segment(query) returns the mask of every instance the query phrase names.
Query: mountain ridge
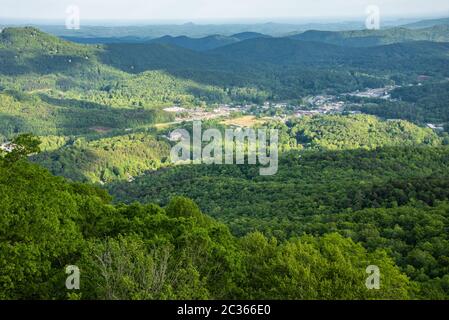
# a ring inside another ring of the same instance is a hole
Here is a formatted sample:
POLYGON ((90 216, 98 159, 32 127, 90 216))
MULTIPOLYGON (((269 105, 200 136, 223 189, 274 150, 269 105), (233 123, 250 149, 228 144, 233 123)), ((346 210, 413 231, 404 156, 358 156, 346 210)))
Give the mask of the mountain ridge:
POLYGON ((415 41, 449 42, 449 23, 420 29, 409 29, 401 27, 377 30, 365 30, 343 31, 339 32, 327 31, 311 30, 295 35, 288 37, 292 39, 306 41, 315 41, 345 46, 362 47, 366 47, 397 43, 415 41))

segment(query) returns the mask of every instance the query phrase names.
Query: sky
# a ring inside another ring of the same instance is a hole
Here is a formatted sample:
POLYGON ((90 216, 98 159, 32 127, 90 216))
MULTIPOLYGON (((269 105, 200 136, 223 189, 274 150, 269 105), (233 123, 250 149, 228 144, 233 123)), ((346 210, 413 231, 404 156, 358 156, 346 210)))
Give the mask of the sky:
POLYGON ((64 20, 66 16, 66 10, 68 6, 75 5, 79 7, 81 19, 90 20, 155 20, 160 21, 165 20, 194 21, 199 20, 256 19, 305 18, 309 19, 322 18, 333 18, 364 17, 367 6, 372 5, 378 5, 383 16, 406 17, 443 16, 449 15, 449 0, 443 0, 304 0, 0 0, 0 18, 7 19, 64 20))

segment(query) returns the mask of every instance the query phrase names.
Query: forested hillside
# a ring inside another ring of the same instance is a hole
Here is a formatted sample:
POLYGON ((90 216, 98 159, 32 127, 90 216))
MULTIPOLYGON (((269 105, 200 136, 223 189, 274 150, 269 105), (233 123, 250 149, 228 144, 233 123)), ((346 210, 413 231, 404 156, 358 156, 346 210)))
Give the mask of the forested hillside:
MULTIPOLYGON (((123 134, 111 132, 108 137, 100 135, 91 135, 86 138, 69 136, 59 138, 52 136, 43 138, 43 152, 31 159, 50 170, 53 174, 63 176, 73 180, 97 183, 105 183, 117 181, 129 180, 136 176, 171 166, 170 155, 170 148, 175 144, 167 139, 165 133, 169 134, 170 130, 153 130, 137 130, 131 133, 123 134)), ((357 116, 327 116, 308 118, 292 121, 285 125, 278 123, 264 124, 280 130, 280 147, 282 151, 297 150, 322 149, 333 150, 372 149, 389 146, 414 146, 418 145, 437 146, 443 142, 431 129, 424 129, 405 121, 382 121, 372 116, 355 115, 357 116)), ((212 121, 203 123, 203 126, 215 127, 217 123, 212 121)), ((183 124, 187 130, 191 130, 191 125, 183 124)))
POLYGON ((449 43, 441 43, 421 41, 380 46, 372 48, 351 48, 316 42, 300 41, 284 38, 273 38, 271 39, 253 39, 214 50, 214 52, 235 61, 242 60, 246 62, 255 61, 277 65, 300 66, 314 66, 318 68, 332 67, 336 68, 344 66, 353 70, 376 70, 385 72, 388 67, 390 72, 400 72, 405 73, 410 72, 439 74, 446 75, 448 71, 447 63, 447 52, 449 48, 449 43))
POLYGON ((61 176, 77 181, 82 181, 94 183, 106 183, 118 180, 130 180, 134 177, 170 165, 170 145, 166 139, 158 137, 154 132, 137 133, 122 135, 117 135, 107 138, 100 138, 89 140, 82 138, 67 138, 63 140, 57 140, 52 137, 43 138, 46 146, 45 151, 33 157, 32 160, 49 169, 53 174, 61 176))
POLYGON ((309 233, 320 235, 330 232, 337 232, 364 244, 367 249, 386 248, 408 276, 422 284, 424 294, 439 298, 448 297, 447 259, 449 255, 447 238, 449 189, 449 149, 445 147, 388 147, 371 150, 290 152, 281 156, 278 174, 272 177, 259 177, 257 167, 247 166, 181 166, 173 169, 139 178, 134 182, 111 185, 109 189, 117 200, 129 202, 138 200, 144 203, 155 202, 164 205, 172 197, 181 195, 192 198, 204 212, 229 225, 234 234, 243 235, 249 232, 260 231, 283 240, 309 233))
MULTIPOLYGON (((234 98, 251 99, 250 95, 245 96, 244 89, 238 96, 224 89, 186 79, 182 79, 150 67, 147 72, 136 74, 131 68, 133 63, 131 55, 127 57, 127 72, 121 71, 103 63, 105 48, 75 44, 47 35, 33 28, 7 28, 0 33, 0 92, 1 98, 0 121, 0 135, 9 136, 21 132, 30 132, 41 135, 57 134, 62 135, 85 134, 100 128, 106 130, 134 128, 172 120, 169 114, 164 113, 160 108, 177 104, 188 106, 211 101, 229 102, 234 98)), ((116 56, 121 57, 121 51, 109 56, 113 65, 116 56)), ((159 59, 168 57, 163 46, 159 59)), ((185 64, 192 58, 185 55, 185 64)), ((151 51, 150 55, 154 56, 157 51, 151 51)), ((180 51, 177 57, 184 56, 180 51)), ((173 51, 178 49, 166 48, 173 51)), ((139 68, 138 61, 135 68, 139 68)))
MULTIPOLYGON (((305 236, 280 243, 259 233, 252 233, 240 238, 233 237, 227 227, 204 215, 192 201, 184 198, 175 198, 164 208, 154 205, 111 205, 109 196, 103 191, 88 185, 67 182, 51 175, 45 170, 22 159, 26 153, 0 159, 0 213, 0 299, 261 299, 370 299, 374 298, 395 299, 415 297, 418 293, 414 284, 396 266, 385 250, 369 252, 360 245, 335 233, 320 237, 305 236), (65 266, 75 264, 80 268, 83 286, 78 293, 70 293, 64 288, 65 266), (368 291, 365 287, 365 267, 376 263, 383 271, 383 286, 381 290, 368 291), (329 281, 320 282, 323 277, 329 281)), ((22 141, 35 144, 33 139, 16 140, 16 144, 22 141)))

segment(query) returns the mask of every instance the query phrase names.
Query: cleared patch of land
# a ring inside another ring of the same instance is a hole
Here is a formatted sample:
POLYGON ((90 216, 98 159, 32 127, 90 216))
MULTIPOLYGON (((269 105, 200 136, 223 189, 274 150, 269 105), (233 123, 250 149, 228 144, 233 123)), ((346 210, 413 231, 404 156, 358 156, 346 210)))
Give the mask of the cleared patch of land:
POLYGON ((93 126, 95 127, 90 127, 89 129, 98 133, 106 133, 112 131, 112 128, 105 127, 99 126, 93 126))
POLYGON ((256 116, 246 115, 248 116, 237 117, 239 118, 228 119, 222 122, 223 124, 232 126, 243 127, 252 127, 258 124, 266 122, 262 120, 255 117, 256 116))

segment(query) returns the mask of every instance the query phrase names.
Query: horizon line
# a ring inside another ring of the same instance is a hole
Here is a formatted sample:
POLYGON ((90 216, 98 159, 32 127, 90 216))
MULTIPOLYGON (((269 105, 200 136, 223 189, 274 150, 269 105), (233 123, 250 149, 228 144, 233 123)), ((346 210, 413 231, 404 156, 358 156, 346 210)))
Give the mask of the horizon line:
MULTIPOLYGON (((364 21, 365 17, 358 15, 349 15, 345 16, 321 16, 271 17, 225 18, 215 18, 171 19, 131 19, 109 18, 93 18, 83 19, 84 22, 95 23, 88 26, 107 26, 105 25, 98 25, 98 23, 104 23, 112 25, 123 26, 166 25, 186 25, 190 24, 197 25, 215 25, 238 24, 289 24, 293 25, 310 24, 335 23, 356 22, 364 21)), ((64 19, 48 18, 16 18, 0 17, 0 25, 13 24, 25 24, 27 23, 39 25, 43 25, 43 23, 58 24, 64 24, 64 19)), ((440 19, 449 18, 449 13, 443 14, 438 14, 422 15, 418 16, 414 15, 385 15, 383 21, 440 19)))

